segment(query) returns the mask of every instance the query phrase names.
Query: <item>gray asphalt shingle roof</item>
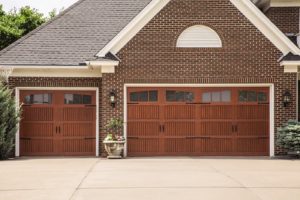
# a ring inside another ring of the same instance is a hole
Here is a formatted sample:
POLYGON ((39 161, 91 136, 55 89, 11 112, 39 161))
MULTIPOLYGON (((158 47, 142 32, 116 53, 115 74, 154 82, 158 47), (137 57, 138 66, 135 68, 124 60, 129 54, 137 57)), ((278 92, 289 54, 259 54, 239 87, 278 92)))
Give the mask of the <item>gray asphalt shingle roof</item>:
POLYGON ((97 53, 111 40, 137 15, 152 1, 150 0, 81 0, 75 4, 53 20, 27 35, 0 52, 0 65, 73 65, 77 66, 87 60, 94 60, 97 53))

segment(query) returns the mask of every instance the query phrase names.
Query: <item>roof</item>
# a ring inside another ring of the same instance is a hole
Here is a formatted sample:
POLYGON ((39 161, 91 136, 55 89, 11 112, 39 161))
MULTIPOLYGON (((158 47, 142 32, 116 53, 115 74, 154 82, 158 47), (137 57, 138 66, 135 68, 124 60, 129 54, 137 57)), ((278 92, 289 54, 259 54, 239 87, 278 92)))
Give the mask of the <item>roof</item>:
MULTIPOLYGON (((80 65, 88 60, 97 60, 95 55, 110 41, 137 15, 152 1, 150 0, 80 0, 55 18, 14 43, 0 52, 0 65, 48 65, 75 66, 80 65)), ((111 58, 103 58, 106 60, 111 58)))

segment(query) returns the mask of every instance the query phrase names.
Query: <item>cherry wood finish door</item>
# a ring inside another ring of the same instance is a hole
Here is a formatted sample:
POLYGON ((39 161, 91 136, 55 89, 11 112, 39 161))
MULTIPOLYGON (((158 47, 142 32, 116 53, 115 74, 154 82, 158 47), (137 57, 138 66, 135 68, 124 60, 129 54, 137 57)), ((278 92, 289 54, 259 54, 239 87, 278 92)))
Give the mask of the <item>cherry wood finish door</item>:
POLYGON ((269 155, 269 92, 268 88, 129 88, 128 93, 128 123, 127 127, 128 143, 128 152, 129 156, 136 156, 177 155, 242 155, 269 155))
POLYGON ((71 91, 20 91, 20 101, 23 105, 23 110, 22 119, 20 125, 20 154, 23 156, 27 156, 60 155, 66 155, 91 156, 95 155, 96 131, 96 103, 95 92, 71 91))

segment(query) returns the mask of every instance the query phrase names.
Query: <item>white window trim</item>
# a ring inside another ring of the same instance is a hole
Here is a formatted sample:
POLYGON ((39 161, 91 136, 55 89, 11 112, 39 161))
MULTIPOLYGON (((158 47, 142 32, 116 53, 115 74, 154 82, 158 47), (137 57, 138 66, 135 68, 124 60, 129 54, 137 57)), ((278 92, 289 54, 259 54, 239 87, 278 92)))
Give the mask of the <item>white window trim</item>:
MULTIPOLYGON (((99 134, 99 88, 95 87, 75 87, 77 88, 71 87, 16 87, 15 90, 15 99, 16 105, 20 105, 20 91, 27 90, 46 90, 44 91, 51 90, 62 90, 81 91, 95 91, 96 93, 96 149, 95 156, 99 157, 98 156, 100 155, 99 142, 100 139, 99 134)), ((18 157, 20 156, 20 140, 19 123, 18 125, 18 130, 15 137, 15 156, 18 157)))
MULTIPOLYGON (((248 84, 244 83, 246 84, 124 84, 124 98, 124 103, 123 107, 124 111, 124 136, 127 140, 127 120, 128 122, 127 115, 127 96, 128 88, 135 87, 188 87, 197 87, 201 88, 208 87, 268 87, 269 89, 270 104, 269 115, 270 116, 269 121, 270 138, 269 151, 270 157, 274 157, 275 155, 275 119, 274 115, 275 97, 275 91, 274 84, 265 83, 259 84, 248 84)), ((126 141, 124 152, 124 157, 127 157, 127 143, 126 141)))

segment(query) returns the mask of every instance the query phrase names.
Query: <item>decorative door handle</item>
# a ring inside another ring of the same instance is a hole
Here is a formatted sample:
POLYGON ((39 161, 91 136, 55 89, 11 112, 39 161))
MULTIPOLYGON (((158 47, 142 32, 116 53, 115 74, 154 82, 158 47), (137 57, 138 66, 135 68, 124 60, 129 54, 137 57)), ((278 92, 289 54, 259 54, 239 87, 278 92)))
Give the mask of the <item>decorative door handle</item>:
POLYGON ((60 129, 61 130, 59 125, 59 133, 61 132, 60 129))
POLYGON ((56 134, 58 131, 58 127, 56 125, 56 129, 55 127, 56 130, 56 134))

